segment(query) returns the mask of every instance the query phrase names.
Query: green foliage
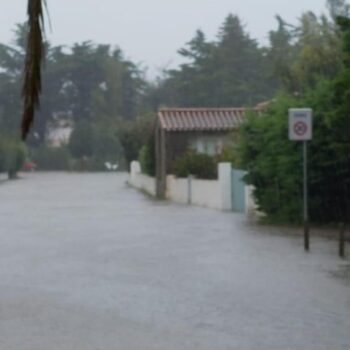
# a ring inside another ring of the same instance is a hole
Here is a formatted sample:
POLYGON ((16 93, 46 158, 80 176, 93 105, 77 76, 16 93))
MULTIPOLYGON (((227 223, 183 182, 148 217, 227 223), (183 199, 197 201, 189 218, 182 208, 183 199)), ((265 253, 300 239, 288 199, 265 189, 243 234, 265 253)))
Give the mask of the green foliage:
POLYGON ((21 169, 26 157, 27 151, 25 146, 18 138, 6 135, 0 135, 0 172, 8 172, 11 178, 21 169))
POLYGON ((105 162, 105 160, 101 158, 96 157, 92 157, 90 158, 86 158, 74 159, 72 162, 72 170, 78 172, 101 172, 106 171, 105 162))
MULTIPOLYGON (((97 123, 106 118, 117 123, 123 120, 134 120, 141 106, 145 84, 142 70, 134 63, 124 58, 122 51, 118 48, 114 49, 108 45, 97 45, 91 42, 85 42, 74 45, 67 50, 60 46, 52 46, 46 41, 45 46, 45 68, 43 72, 43 93, 41 97, 41 105, 28 140, 29 144, 36 147, 45 143, 49 128, 57 122, 60 118, 69 119, 75 123, 82 121, 97 123)), ((27 29, 25 25, 17 25, 15 32, 15 38, 10 45, 0 44, 0 128, 10 133, 16 132, 20 124, 21 114, 21 105, 20 94, 25 53, 27 29)))
POLYGON ((262 116, 258 117, 254 116, 250 116, 242 128, 239 148, 241 165, 249 172, 246 178, 247 182, 255 186, 255 196, 260 210, 267 214, 269 218, 275 221, 281 222, 285 221, 292 222, 298 221, 301 213, 300 201, 301 195, 301 171, 301 149, 299 144, 288 140, 287 122, 288 108, 291 106, 296 106, 299 104, 293 98, 283 95, 281 95, 269 110, 262 116))
POLYGON ((215 159, 217 163, 223 163, 225 162, 230 163, 236 168, 240 168, 240 162, 239 153, 237 149, 237 144, 236 146, 237 138, 235 134, 231 137, 233 138, 235 143, 231 145, 227 145, 222 149, 221 153, 216 156, 215 159))
POLYGON ((119 166, 123 158, 123 148, 119 140, 119 130, 118 126, 107 120, 94 124, 83 121, 77 124, 73 131, 69 142, 68 147, 72 155, 75 159, 73 166, 74 170, 81 171, 99 171, 106 170, 105 165, 106 161, 113 164, 119 163, 119 166))
POLYGON ((156 165, 155 154, 155 145, 154 136, 150 137, 148 142, 142 147, 139 153, 139 161, 141 165, 142 172, 150 176, 155 176, 156 168, 155 170, 156 165))
MULTIPOLYGON (((318 17, 313 12, 309 11, 302 14, 297 25, 293 26, 285 22, 281 17, 277 16, 278 24, 278 28, 274 31, 270 31, 270 47, 267 51, 268 58, 271 63, 271 73, 277 80, 281 88, 292 94, 299 95, 305 93, 308 89, 316 86, 320 78, 333 78, 341 68, 341 43, 335 23, 326 16, 322 15, 318 17)), ((334 2, 334 0, 330 0, 329 2, 334 2)))
MULTIPOLYGON (((288 108, 310 106, 314 111, 314 132, 313 139, 309 144, 309 186, 310 216, 312 221, 319 223, 330 223, 344 220, 348 206, 349 197, 350 163, 350 128, 348 116, 350 112, 350 107, 346 91, 350 91, 350 77, 347 84, 339 84, 339 78, 334 81, 320 81, 316 88, 308 91, 302 99, 283 94, 278 96, 276 101, 263 116, 249 118, 242 129, 239 149, 242 165, 248 172, 246 182, 255 186, 255 196, 260 210, 266 213, 268 220, 276 222, 300 222, 302 215, 302 143, 289 141, 288 136, 287 122, 288 108), (337 100, 337 95, 341 97, 342 101, 337 100)), ((343 72, 340 76, 345 77, 343 72)))
POLYGON ((349 17, 350 13, 350 6, 347 2, 347 0, 327 0, 327 5, 330 14, 333 19, 336 19, 338 16, 349 17))
POLYGON ((67 147, 61 147, 55 148, 46 146, 42 146, 32 151, 32 159, 37 166, 37 170, 52 171, 66 171, 71 170, 72 162, 71 156, 69 151, 67 147))
POLYGON ((94 128, 93 128, 92 124, 85 121, 82 121, 76 125, 70 137, 69 144, 68 146, 71 153, 74 158, 87 158, 92 156, 94 152, 95 132, 94 128))
POLYGON ((237 106, 250 105, 272 97, 275 87, 274 79, 267 75, 269 63, 265 54, 265 49, 259 47, 256 41, 249 36, 238 17, 233 15, 228 15, 219 31, 217 42, 208 42, 203 32, 197 31, 195 36, 179 53, 189 62, 181 65, 180 69, 165 71, 165 77, 158 85, 158 90, 153 90, 153 99, 169 106, 197 107, 237 106))
POLYGON ((139 159, 139 153, 141 149, 149 140, 153 136, 154 114, 153 113, 145 115, 143 118, 139 118, 134 121, 121 124, 118 133, 120 141, 124 151, 125 159, 128 165, 133 161, 139 159))
MULTIPOLYGON (((255 186, 255 197, 260 210, 267 214, 267 219, 276 222, 300 222, 302 215, 302 158, 301 143, 288 141, 287 121, 288 109, 292 107, 311 107, 314 111, 314 138, 309 144, 309 188, 310 214, 312 222, 325 223, 345 221, 349 214, 350 190, 350 114, 350 20, 343 17, 337 20, 343 35, 340 36, 335 23, 322 16, 318 18, 310 11, 301 17, 299 27, 293 28, 279 18, 279 30, 270 34, 272 46, 269 54, 285 92, 278 95, 265 113, 259 117, 250 116, 242 129, 238 151, 241 164, 248 172, 245 181, 255 186)), ((340 0, 328 0, 329 8, 334 19, 336 13, 348 13, 350 7, 340 0)))
POLYGON ((99 158, 104 160, 102 161, 118 161, 122 158, 123 154, 123 149, 119 139, 118 131, 119 131, 118 127, 112 123, 100 123, 92 126, 94 130, 92 140, 93 156, 99 158))
POLYGON ((175 175, 178 177, 186 177, 192 175, 200 179, 217 179, 217 164, 214 158, 208 155, 196 153, 192 151, 189 151, 183 155, 178 157, 175 161, 174 167, 175 171, 175 175))
POLYGON ((322 15, 318 16, 309 11, 302 14, 297 24, 293 25, 286 23, 281 17, 277 16, 278 28, 269 32, 270 44, 263 48, 246 32, 238 16, 232 15, 227 16, 219 31, 216 41, 208 41, 202 31, 197 31, 193 39, 189 41, 185 47, 179 50, 179 54, 187 60, 179 69, 164 71, 164 77, 151 86, 148 91, 147 100, 150 105, 156 107, 160 105, 190 107, 250 106, 272 98, 276 92, 282 89, 291 94, 302 95, 310 88, 314 88, 322 78, 333 78, 340 70, 342 66, 341 57, 341 44, 334 21, 336 13, 349 13, 349 7, 344 0, 328 0, 328 5, 331 16, 322 15))

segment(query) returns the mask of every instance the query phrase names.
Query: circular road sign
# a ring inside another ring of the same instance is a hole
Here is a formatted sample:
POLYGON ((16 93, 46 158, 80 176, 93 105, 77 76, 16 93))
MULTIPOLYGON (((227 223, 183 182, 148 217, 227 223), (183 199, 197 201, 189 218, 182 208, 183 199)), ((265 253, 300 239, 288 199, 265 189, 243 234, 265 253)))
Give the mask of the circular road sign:
POLYGON ((307 133, 308 129, 308 124, 302 121, 298 121, 298 122, 294 124, 294 130, 295 134, 299 136, 303 136, 307 133))

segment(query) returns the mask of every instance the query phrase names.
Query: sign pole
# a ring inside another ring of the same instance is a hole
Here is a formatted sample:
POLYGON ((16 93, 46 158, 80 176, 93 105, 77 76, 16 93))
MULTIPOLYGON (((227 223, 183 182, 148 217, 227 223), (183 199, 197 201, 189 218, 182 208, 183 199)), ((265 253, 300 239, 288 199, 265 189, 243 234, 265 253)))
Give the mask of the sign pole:
POLYGON ((309 215, 308 204, 308 141, 312 140, 312 118, 313 112, 311 108, 290 108, 289 111, 289 140, 294 141, 303 142, 302 150, 303 164, 303 212, 302 219, 303 217, 304 235, 304 243, 305 251, 309 251, 310 249, 309 215))
POLYGON ((304 246, 306 251, 310 251, 310 242, 309 225, 308 204, 308 168, 307 166, 308 162, 307 155, 307 141, 303 141, 303 210, 304 232, 304 246))

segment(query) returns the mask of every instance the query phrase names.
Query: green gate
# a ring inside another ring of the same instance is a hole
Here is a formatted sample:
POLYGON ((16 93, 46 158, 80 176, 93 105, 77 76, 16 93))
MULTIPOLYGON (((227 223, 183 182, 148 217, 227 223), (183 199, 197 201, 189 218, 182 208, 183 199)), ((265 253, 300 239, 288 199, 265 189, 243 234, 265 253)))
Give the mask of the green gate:
POLYGON ((245 209, 246 205, 245 200, 245 184, 243 180, 243 178, 246 174, 246 172, 242 170, 232 168, 232 187, 231 185, 232 192, 232 210, 236 212, 243 213, 245 213, 245 209))

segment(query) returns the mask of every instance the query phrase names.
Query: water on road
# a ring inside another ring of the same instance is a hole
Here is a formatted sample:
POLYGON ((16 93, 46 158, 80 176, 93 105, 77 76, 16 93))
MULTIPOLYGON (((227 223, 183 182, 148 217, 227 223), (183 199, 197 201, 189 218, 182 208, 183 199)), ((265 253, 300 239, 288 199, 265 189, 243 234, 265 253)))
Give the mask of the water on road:
POLYGON ((0 184, 0 350, 230 350, 350 350, 350 294, 349 261, 338 260, 336 243, 320 238, 312 240, 312 253, 303 253, 301 238, 272 229, 248 225, 241 215, 154 201, 125 185, 126 176, 113 174, 27 174, 23 180, 0 184))

